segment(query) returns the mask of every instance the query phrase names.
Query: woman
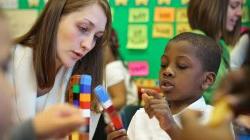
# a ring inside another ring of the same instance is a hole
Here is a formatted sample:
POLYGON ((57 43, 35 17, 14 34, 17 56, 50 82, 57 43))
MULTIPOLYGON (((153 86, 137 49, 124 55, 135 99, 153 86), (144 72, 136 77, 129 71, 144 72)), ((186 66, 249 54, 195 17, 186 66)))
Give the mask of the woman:
MULTIPOLYGON (((102 60, 102 51, 103 46, 106 46, 109 35, 111 24, 111 15, 110 8, 106 0, 50 0, 32 28, 25 34, 16 40, 16 46, 12 53, 13 59, 11 63, 10 77, 15 88, 16 93, 15 100, 16 111, 15 117, 18 122, 34 117, 35 114, 44 110, 47 106, 65 101, 66 88, 71 75, 78 74, 91 74, 93 79, 92 87, 94 87, 102 82, 103 63, 102 60)), ((98 111, 95 98, 93 96, 92 105, 92 110, 96 112, 98 111)))
POLYGON ((230 60, 229 50, 229 46, 234 46, 237 41, 240 34, 240 29, 242 10, 242 6, 243 0, 190 0, 188 7, 188 15, 189 23, 194 32, 198 32, 206 35, 211 37, 219 43, 221 47, 223 52, 222 61, 217 75, 215 84, 204 93, 205 98, 208 103, 211 103, 212 96, 215 89, 220 81, 221 78, 226 72, 229 68, 230 60))

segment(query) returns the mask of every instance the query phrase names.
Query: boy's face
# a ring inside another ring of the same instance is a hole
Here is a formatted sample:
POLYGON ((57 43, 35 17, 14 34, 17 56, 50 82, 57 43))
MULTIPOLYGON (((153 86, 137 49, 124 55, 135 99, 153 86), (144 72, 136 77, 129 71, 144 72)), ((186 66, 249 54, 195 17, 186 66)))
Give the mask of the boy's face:
POLYGON ((191 44, 186 41, 177 41, 179 42, 175 42, 169 43, 162 57, 161 57, 160 82, 160 88, 166 97, 168 101, 188 101, 188 100, 192 101, 200 97, 202 93, 202 89, 201 87, 202 83, 203 71, 201 63, 197 57, 195 55, 195 51, 191 44))

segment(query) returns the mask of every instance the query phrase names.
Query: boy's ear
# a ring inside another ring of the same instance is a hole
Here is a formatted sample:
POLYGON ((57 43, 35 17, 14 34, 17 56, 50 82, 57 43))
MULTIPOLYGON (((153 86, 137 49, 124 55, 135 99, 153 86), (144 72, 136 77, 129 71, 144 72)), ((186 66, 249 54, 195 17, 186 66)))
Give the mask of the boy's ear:
POLYGON ((203 76, 201 88, 203 89, 201 90, 206 90, 208 88, 214 83, 216 78, 216 74, 213 72, 205 72, 203 76))

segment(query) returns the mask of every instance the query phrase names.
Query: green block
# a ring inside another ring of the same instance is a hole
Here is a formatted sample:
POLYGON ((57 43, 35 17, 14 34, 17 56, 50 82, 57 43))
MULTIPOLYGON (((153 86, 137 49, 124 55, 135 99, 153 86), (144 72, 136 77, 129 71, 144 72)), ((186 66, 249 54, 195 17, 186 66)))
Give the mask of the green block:
POLYGON ((79 94, 80 92, 80 86, 78 85, 73 85, 73 88, 72 89, 74 94, 79 94))

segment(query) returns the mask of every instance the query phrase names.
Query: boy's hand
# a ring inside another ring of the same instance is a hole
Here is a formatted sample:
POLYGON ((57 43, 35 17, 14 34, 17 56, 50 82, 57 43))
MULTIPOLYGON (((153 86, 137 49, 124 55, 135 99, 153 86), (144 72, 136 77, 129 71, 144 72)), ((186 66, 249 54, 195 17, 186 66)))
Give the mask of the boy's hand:
POLYGON ((109 123, 105 129, 106 129, 107 136, 107 140, 128 140, 127 133, 126 135, 126 130, 124 129, 116 130, 113 128, 115 127, 110 124, 109 123))
POLYGON ((173 118, 172 114, 170 110, 167 102, 165 98, 165 97, 153 90, 146 89, 142 89, 142 99, 143 99, 145 103, 144 108, 146 112, 149 116, 151 118, 154 116, 158 119, 160 127, 168 133, 171 133, 169 132, 173 130, 172 129, 177 127, 177 126, 173 118))

